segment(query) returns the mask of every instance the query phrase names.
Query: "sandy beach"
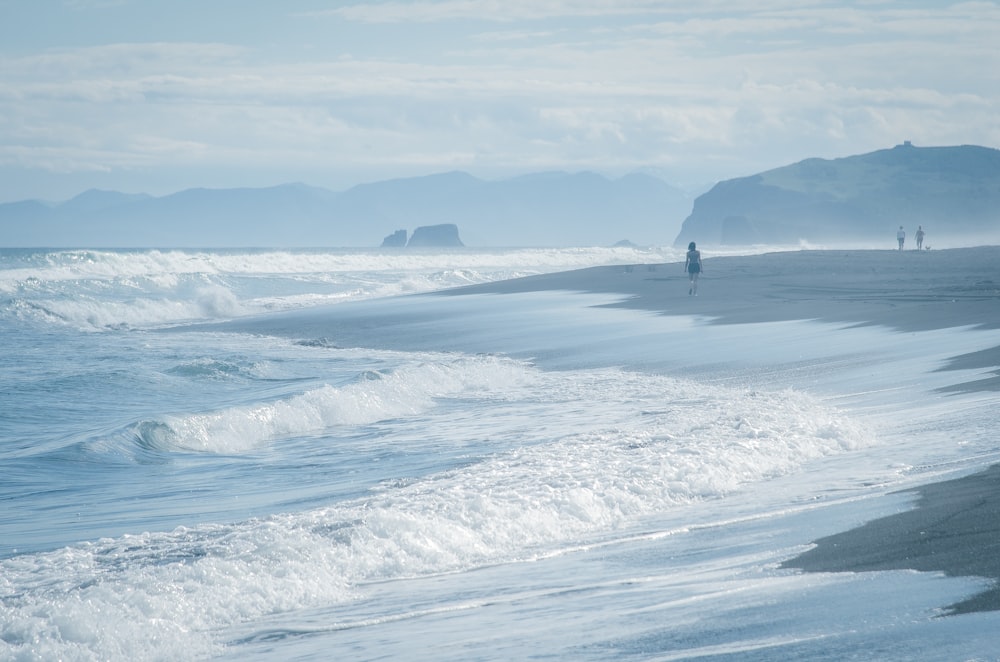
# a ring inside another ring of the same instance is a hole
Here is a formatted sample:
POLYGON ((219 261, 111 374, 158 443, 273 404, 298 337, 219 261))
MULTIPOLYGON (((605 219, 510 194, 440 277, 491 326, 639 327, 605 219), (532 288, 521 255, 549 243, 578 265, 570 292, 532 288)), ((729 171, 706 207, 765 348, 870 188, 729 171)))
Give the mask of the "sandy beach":
MULTIPOLYGON (((713 258, 710 251, 703 251, 705 267, 697 297, 688 295, 687 278, 680 263, 605 267, 543 275, 464 288, 454 292, 519 292, 551 290, 621 293, 629 297, 618 305, 675 314, 703 316, 709 323, 727 324, 802 319, 811 319, 855 325, 880 325, 902 332, 958 327, 1000 328, 1000 247, 979 247, 930 251, 848 250, 805 251, 713 258)), ((983 472, 918 488, 919 502, 913 510, 877 520, 856 529, 818 540, 815 548, 785 563, 786 567, 818 572, 852 572, 899 569, 991 578, 999 583, 994 589, 947 608, 952 613, 1000 609, 1000 465, 983 472)), ((943 370, 977 368, 994 372, 994 377, 961 384, 949 390, 1000 391, 1000 344, 992 349, 953 357, 943 370)))
POLYGON ((927 251, 839 250, 783 252, 744 256, 713 257, 706 250, 698 297, 688 296, 688 282, 681 263, 599 267, 522 278, 461 288, 454 292, 511 292, 561 289, 579 291, 624 293, 631 297, 624 305, 672 314, 703 315, 723 324, 798 319, 815 319, 866 324, 879 324, 905 331, 972 325, 1000 329, 1000 246, 927 251))
MULTIPOLYGON (((813 572, 852 572, 909 569, 925 572, 941 572, 953 576, 978 576, 1000 580, 1000 464, 966 477, 923 486, 914 491, 920 496, 915 509, 872 521, 858 528, 818 540, 816 547, 785 563, 784 567, 798 568, 813 572)), ((949 614, 1000 609, 1000 583, 992 589, 949 607, 949 614)))
MULTIPOLYGON (((688 280, 681 263, 599 267, 535 276, 461 288, 452 293, 560 290, 626 294, 628 298, 617 305, 674 314, 703 316, 713 323, 724 324, 811 319, 855 325, 880 325, 902 332, 957 327, 1000 328, 1000 247, 993 246, 929 251, 853 250, 802 251, 712 258, 710 251, 703 251, 704 267, 697 296, 688 296, 688 280)), ((955 357, 947 369, 990 368, 1000 366, 1000 346, 990 351, 955 357)), ((970 390, 1000 390, 1000 376, 963 385, 970 390)))

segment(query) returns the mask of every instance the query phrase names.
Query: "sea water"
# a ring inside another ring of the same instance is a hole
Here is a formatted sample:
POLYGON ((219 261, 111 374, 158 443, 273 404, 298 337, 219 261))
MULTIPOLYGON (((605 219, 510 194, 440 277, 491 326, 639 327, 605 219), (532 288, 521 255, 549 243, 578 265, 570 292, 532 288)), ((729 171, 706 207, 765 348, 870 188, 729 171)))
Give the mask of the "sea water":
MULTIPOLYGON (((574 292, 438 296, 443 288, 601 264, 661 264, 682 258, 674 249, 598 248, 476 251, 0 251, 0 660, 338 659, 353 660, 992 659, 1000 643, 995 614, 942 617, 944 607, 988 587, 986 580, 910 572, 807 574, 779 567, 815 539, 911 506, 914 497, 896 490, 974 470, 1000 460, 995 393, 948 393, 942 388, 981 377, 976 371, 941 371, 949 357, 1000 345, 997 331, 953 329, 913 333, 805 321, 742 325, 609 306, 621 297, 574 292)), ((680 269, 663 287, 686 287, 680 269)))

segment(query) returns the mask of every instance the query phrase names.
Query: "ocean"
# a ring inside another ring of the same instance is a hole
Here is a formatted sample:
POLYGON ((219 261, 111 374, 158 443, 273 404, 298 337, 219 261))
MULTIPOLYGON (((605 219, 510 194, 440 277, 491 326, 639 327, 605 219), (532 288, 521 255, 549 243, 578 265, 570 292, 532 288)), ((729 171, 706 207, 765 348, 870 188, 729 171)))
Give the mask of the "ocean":
MULTIPOLYGON (((816 539, 913 506, 912 486, 977 470, 998 461, 996 393, 945 391, 980 375, 974 370, 940 370, 947 358, 1000 345, 997 331, 963 328, 905 333, 880 327, 807 321, 734 324, 613 306, 622 296, 572 291, 442 296, 443 289, 597 265, 675 273, 662 286, 686 288, 676 249, 619 247, 542 250, 0 250, 0 660, 927 660, 998 659, 1000 632, 994 612, 944 616, 943 608, 989 587, 989 580, 905 571, 823 574, 780 567, 816 539)), ((712 296, 709 273, 700 296, 712 296)))

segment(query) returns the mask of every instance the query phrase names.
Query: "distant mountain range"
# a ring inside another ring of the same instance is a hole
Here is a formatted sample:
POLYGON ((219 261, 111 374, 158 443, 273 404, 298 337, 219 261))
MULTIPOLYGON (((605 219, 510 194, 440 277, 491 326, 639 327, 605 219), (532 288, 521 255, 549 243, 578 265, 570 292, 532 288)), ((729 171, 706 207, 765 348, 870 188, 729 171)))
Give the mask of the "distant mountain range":
POLYGON ((910 237, 921 224, 932 239, 947 237, 951 244, 1000 242, 1000 150, 977 146, 917 147, 908 142, 893 148, 834 160, 814 158, 751 176, 723 181, 695 199, 651 175, 633 174, 614 180, 592 173, 543 173, 496 181, 481 180, 462 171, 358 185, 341 193, 295 183, 268 188, 192 189, 161 197, 92 190, 60 204, 25 201, 0 205, 0 247, 161 247, 165 248, 264 247, 379 247, 390 236, 424 226, 455 225, 466 247, 598 246, 627 242, 639 245, 687 244, 691 240, 703 245, 894 243, 897 226, 904 225, 910 237))
POLYGON ((544 173, 497 181, 484 181, 461 171, 428 176, 390 180, 360 185, 340 193, 294 183, 269 188, 191 189, 161 197, 91 190, 55 206, 32 200, 0 205, 0 247, 377 247, 395 231, 442 224, 456 224, 466 245, 480 247, 609 245, 625 240, 642 245, 660 245, 671 242, 691 208, 691 197, 656 178, 638 173, 612 180, 593 173, 544 173))
POLYGON ((893 148, 834 160, 815 158, 748 177, 723 181, 695 200, 691 214, 685 220, 674 245, 682 246, 691 241, 707 245, 794 244, 802 241, 832 244, 866 240, 895 246, 896 229, 902 225, 911 239, 919 224, 933 237, 947 237, 950 242, 983 243, 1000 241, 1000 150, 977 146, 917 147, 908 142, 893 148))

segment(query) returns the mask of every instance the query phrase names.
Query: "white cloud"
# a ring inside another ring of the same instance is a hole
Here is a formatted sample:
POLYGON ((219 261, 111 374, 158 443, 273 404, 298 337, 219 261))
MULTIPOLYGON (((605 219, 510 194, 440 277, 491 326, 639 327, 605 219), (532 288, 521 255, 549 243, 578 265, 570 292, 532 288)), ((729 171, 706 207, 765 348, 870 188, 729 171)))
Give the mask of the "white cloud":
POLYGON ((602 18, 661 15, 688 16, 694 14, 723 13, 727 14, 778 9, 827 5, 821 0, 704 0, 694 4, 688 0, 415 0, 407 2, 401 1, 355 3, 333 9, 310 12, 311 16, 334 16, 353 21, 375 23, 402 23, 452 21, 456 20, 506 22, 572 18, 602 18))
POLYGON ((331 15, 353 21, 379 23, 426 22, 465 20, 508 22, 570 16, 601 16, 631 14, 650 11, 661 12, 665 11, 663 2, 645 2, 638 0, 630 2, 617 2, 613 0, 447 0, 435 1, 420 0, 412 2, 359 3, 315 13, 321 15, 331 15))
POLYGON ((477 171, 522 171, 537 168, 618 170, 647 166, 675 167, 679 176, 723 178, 814 156, 839 156, 883 147, 909 139, 918 144, 999 144, 1000 122, 991 111, 1000 99, 1000 59, 991 38, 1000 31, 1000 10, 995 3, 971 3, 928 9, 914 3, 760 2, 558 1, 499 3, 447 0, 443 2, 357 3, 289 24, 310 32, 309 43, 240 43, 157 40, 41 48, 19 56, 0 50, 0 162, 49 171, 119 172, 123 169, 183 168, 200 177, 256 168, 283 182, 309 165, 320 185, 326 172, 364 167, 366 177, 382 166, 385 173, 459 167, 477 171), (406 28, 387 22, 407 19, 406 28))

